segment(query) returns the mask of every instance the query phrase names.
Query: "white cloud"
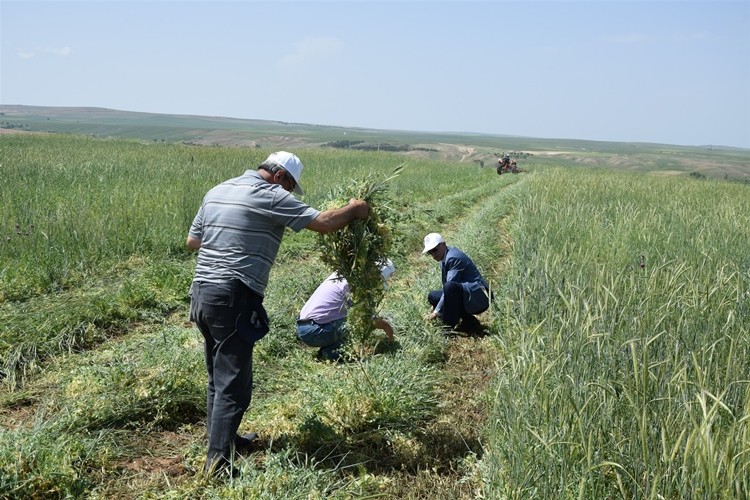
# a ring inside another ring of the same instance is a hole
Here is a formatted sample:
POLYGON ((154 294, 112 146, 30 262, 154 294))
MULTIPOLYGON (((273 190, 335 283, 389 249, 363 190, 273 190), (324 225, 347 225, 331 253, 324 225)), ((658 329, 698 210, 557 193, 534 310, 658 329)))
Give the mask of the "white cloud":
POLYGON ((39 54, 49 54, 53 56, 63 57, 67 57, 73 53, 72 49, 68 45, 63 47, 53 47, 39 48, 31 50, 27 49, 17 49, 17 56, 21 59, 31 59, 35 57, 39 54))
POLYGON ((340 40, 333 37, 307 37, 296 44, 294 52, 283 56, 278 64, 283 67, 292 67, 315 62, 332 57, 340 53, 343 49, 344 43, 340 40))
POLYGON ((17 49, 17 54, 20 59, 29 59, 34 58, 36 54, 32 51, 31 51, 24 49, 17 49))
POLYGON ((69 56, 72 52, 71 48, 67 46, 63 47, 57 48, 46 48, 44 51, 51 54, 60 56, 65 57, 69 56))

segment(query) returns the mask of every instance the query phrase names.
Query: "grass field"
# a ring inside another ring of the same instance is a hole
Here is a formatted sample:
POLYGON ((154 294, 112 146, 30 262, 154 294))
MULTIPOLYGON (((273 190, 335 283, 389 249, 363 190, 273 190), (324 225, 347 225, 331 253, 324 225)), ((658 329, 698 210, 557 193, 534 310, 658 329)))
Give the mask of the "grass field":
MULTIPOLYGON (((535 160, 573 167, 579 166, 658 174, 668 171, 675 175, 694 175, 750 183, 750 150, 726 147, 719 145, 685 146, 661 144, 608 142, 553 138, 539 138, 460 132, 427 132, 352 128, 261 120, 130 112, 99 108, 71 108, 0 105, 0 134, 5 131, 29 131, 85 135, 100 138, 129 138, 157 144, 181 142, 204 146, 231 146, 268 149, 308 149, 338 141, 360 141, 371 146, 413 147, 403 154, 407 157, 458 162, 492 167, 503 152, 526 152, 535 160)), ((512 131, 512 121, 507 126, 512 131)))
MULTIPOLYGON (((215 184, 256 166, 270 151, 255 147, 207 147, 53 134, 2 136, 0 190, 0 351, 2 375, 0 411, 0 497, 29 498, 743 498, 750 488, 750 334, 750 186, 742 183, 601 169, 537 158, 524 162, 527 174, 501 176, 474 163, 408 157, 402 173, 388 185, 401 213, 393 257, 397 269, 381 307, 397 331, 394 345, 373 339, 362 361, 343 365, 321 364, 294 339, 294 316, 328 271, 321 261, 315 232, 287 233, 265 296, 273 331, 256 346, 254 399, 240 430, 260 433, 261 448, 239 460, 242 476, 229 482, 207 480, 199 474, 205 454, 205 382, 200 334, 187 320, 187 293, 196 257, 183 247, 187 230, 204 193, 215 184), (420 254, 422 236, 436 230, 473 257, 496 291, 496 302, 481 318, 489 333, 479 337, 445 337, 422 317, 428 312, 425 294, 440 283, 437 265, 420 254)), ((305 201, 317 207, 337 185, 374 173, 386 176, 405 160, 403 155, 312 148, 298 152, 305 163, 305 201)))

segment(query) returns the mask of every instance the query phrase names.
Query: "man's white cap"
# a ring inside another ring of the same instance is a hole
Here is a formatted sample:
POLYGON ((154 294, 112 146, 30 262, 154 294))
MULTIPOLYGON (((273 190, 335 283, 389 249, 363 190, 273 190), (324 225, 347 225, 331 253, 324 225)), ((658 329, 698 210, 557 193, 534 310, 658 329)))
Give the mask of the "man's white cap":
POLYGON ((445 242, 444 238, 438 233, 430 233, 424 237, 424 249, 422 253, 426 253, 436 247, 441 243, 445 242))
POLYGON ((395 271, 395 267, 393 263, 390 259, 386 259, 386 261, 380 265, 381 274, 384 280, 388 280, 395 271))
POLYGON ((293 177, 296 185, 294 191, 300 195, 304 194, 300 184, 300 180, 303 168, 303 164, 297 156, 291 153, 284 151, 273 152, 267 159, 265 163, 274 163, 280 166, 293 177))

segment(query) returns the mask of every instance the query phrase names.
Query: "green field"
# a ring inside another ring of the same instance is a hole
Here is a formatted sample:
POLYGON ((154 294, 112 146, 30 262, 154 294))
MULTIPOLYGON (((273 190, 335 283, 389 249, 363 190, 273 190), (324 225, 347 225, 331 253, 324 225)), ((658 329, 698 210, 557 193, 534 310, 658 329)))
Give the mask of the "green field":
POLYGON ((700 176, 750 183, 750 150, 712 145, 690 146, 644 143, 628 143, 451 132, 444 133, 352 128, 262 120, 130 112, 99 108, 70 108, 0 105, 0 131, 23 131, 76 134, 97 138, 129 138, 151 143, 177 143, 205 146, 234 146, 272 150, 317 148, 333 142, 359 142, 371 148, 410 148, 404 155, 415 158, 452 161, 492 167, 503 152, 525 152, 535 160, 552 162, 557 165, 595 167, 645 173, 700 176))
MULTIPOLYGON (((200 473, 205 455, 205 384, 201 336, 187 320, 188 290, 196 257, 184 248, 188 227, 207 189, 256 165, 272 151, 262 145, 207 147, 162 141, 26 133, 0 135, 0 370, 0 498, 745 498, 750 484, 750 185, 735 181, 748 174, 747 151, 706 151, 737 171, 737 178, 724 180, 721 175, 694 176, 679 147, 649 147, 635 168, 610 165, 630 144, 565 158, 537 154, 520 163, 527 173, 501 176, 462 156, 445 155, 444 160, 416 155, 306 147, 296 150, 304 162, 305 201, 319 207, 334 188, 372 174, 386 176, 403 163, 403 172, 388 186, 401 217, 395 224, 394 275, 381 307, 396 329, 394 345, 371 339, 360 361, 342 365, 322 364, 294 338, 294 318, 305 300, 330 270, 323 265, 315 232, 286 233, 265 299, 273 331, 256 346, 253 401, 240 430, 260 433, 261 449, 240 459, 241 476, 231 481, 208 481, 200 473), (422 236, 436 230, 472 256, 495 290, 494 305, 480 317, 489 334, 478 337, 444 337, 434 325, 425 323, 426 293, 440 283, 437 265, 420 254, 422 236)), ((482 138, 466 147, 487 152, 529 149, 512 142, 481 144, 482 138)))

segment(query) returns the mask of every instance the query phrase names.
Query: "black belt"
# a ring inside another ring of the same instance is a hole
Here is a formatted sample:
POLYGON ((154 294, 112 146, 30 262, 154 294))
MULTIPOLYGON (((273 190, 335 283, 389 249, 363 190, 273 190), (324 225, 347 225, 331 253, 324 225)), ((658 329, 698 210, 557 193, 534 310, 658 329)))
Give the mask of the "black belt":
POLYGON ((301 319, 297 319, 297 324, 300 325, 314 324, 315 322, 314 320, 308 319, 303 320, 301 319))

